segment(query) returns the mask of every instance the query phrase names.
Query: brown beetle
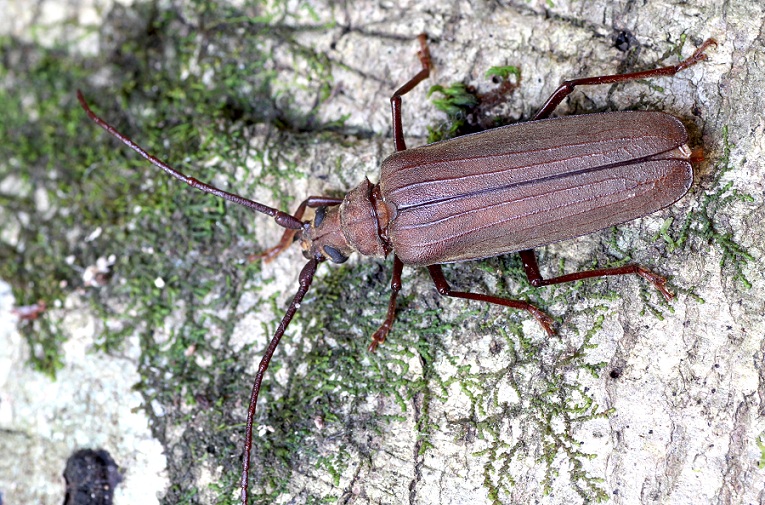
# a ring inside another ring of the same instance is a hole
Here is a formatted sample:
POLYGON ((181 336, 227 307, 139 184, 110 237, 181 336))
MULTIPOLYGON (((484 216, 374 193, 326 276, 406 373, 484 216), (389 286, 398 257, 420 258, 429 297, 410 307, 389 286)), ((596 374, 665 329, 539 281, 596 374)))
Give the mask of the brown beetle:
POLYGON ((689 58, 674 66, 639 72, 579 79, 563 82, 531 121, 406 150, 401 121, 401 97, 430 75, 431 61, 425 35, 419 36, 422 70, 394 93, 391 102, 396 153, 383 161, 378 185, 365 180, 342 199, 316 196, 307 198, 292 215, 211 186, 183 174, 151 155, 92 112, 79 91, 77 97, 91 119, 154 165, 191 186, 271 216, 286 230, 279 244, 259 256, 269 260, 290 245, 297 234, 307 261, 299 276, 299 287, 263 356, 254 381, 247 418, 241 486, 242 502, 246 504, 254 416, 261 383, 277 346, 312 281, 318 264, 326 260, 341 264, 354 252, 379 258, 394 254, 390 301, 386 319, 371 339, 370 352, 384 341, 393 324, 403 265, 426 266, 440 294, 476 300, 529 311, 550 335, 554 334, 550 317, 528 302, 450 289, 439 264, 484 258, 519 251, 531 285, 543 286, 599 276, 636 274, 652 282, 667 300, 672 299, 664 278, 638 265, 592 270, 543 279, 531 248, 586 234, 646 215, 674 203, 686 193, 692 182, 692 156, 685 127, 675 117, 659 112, 623 112, 545 119, 576 86, 601 84, 672 75, 707 58, 703 51, 717 42, 709 38, 689 58), (314 220, 302 222, 306 207, 316 208, 314 220))

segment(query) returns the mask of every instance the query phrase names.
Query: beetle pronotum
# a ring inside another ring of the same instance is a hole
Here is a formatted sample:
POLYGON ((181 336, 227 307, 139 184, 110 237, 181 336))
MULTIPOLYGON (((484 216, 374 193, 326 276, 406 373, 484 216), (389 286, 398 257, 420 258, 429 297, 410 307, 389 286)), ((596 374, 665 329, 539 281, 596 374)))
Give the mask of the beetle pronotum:
POLYGON ((219 189, 182 174, 150 154, 91 111, 80 91, 76 92, 81 105, 92 120, 158 168, 193 187, 273 217, 286 230, 278 245, 260 255, 267 260, 285 250, 298 235, 307 263, 299 274, 299 287, 262 358, 253 385, 248 410, 241 482, 241 501, 246 504, 254 417, 261 383, 277 345, 310 286, 319 263, 328 260, 342 264, 352 252, 377 257, 394 256, 390 299, 386 318, 371 338, 370 352, 383 343, 393 324, 403 265, 427 267, 439 294, 497 304, 529 312, 550 336, 554 333, 550 317, 528 302, 469 292, 453 291, 444 276, 440 264, 478 259, 514 252, 520 253, 529 282, 536 287, 601 276, 635 274, 651 282, 668 301, 672 296, 663 277, 636 264, 592 270, 543 279, 532 248, 595 231, 643 216, 674 203, 688 191, 693 177, 687 131, 679 120, 662 112, 618 112, 545 119, 577 86, 613 83, 674 74, 707 58, 703 51, 717 42, 708 38, 690 57, 674 66, 626 74, 602 76, 565 81, 530 121, 406 150, 401 119, 401 97, 430 75, 431 61, 425 35, 419 35, 421 70, 391 96, 395 153, 383 161, 378 185, 366 180, 342 198, 312 196, 303 201, 292 215, 219 189), (313 220, 302 221, 307 206, 316 210, 313 220))

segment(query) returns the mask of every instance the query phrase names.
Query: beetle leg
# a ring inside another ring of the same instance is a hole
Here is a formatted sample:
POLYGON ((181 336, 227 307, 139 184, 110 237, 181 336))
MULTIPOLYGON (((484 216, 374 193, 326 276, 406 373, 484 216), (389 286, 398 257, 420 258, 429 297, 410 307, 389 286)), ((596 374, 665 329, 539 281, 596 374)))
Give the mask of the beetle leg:
POLYGON ((413 89, 418 84, 429 76, 432 65, 429 49, 427 43, 427 36, 421 33, 418 37, 421 48, 418 55, 422 65, 422 70, 397 90, 390 98, 393 122, 393 134, 397 151, 407 150, 403 134, 401 115, 401 105, 402 101, 401 97, 413 89))
MULTIPOLYGON (((291 229, 286 229, 279 243, 275 246, 259 253, 253 253, 247 257, 250 262, 261 259, 267 264, 273 260, 293 243, 295 236, 299 230, 291 229)), ((306 207, 314 208, 324 206, 331 206, 340 205, 344 199, 339 198, 319 196, 312 196, 304 200, 293 215, 296 220, 302 220, 306 207)))
POLYGON ((396 298, 402 286, 401 278, 403 267, 403 262, 395 255, 394 260, 391 285, 391 294, 386 318, 382 324, 374 334, 368 348, 368 352, 375 352, 378 345, 383 344, 391 329, 395 316, 396 298))
POLYGON ((462 298, 495 304, 526 311, 533 315, 543 328, 552 337, 555 333, 552 327, 553 321, 551 317, 535 306, 527 302, 517 300, 513 300, 489 295, 479 294, 468 292, 452 291, 443 274, 441 265, 432 265, 427 267, 438 291, 442 295, 462 298))
POLYGON ((589 278, 607 276, 633 274, 639 275, 653 284, 662 294, 668 302, 673 298, 673 294, 666 289, 666 278, 663 277, 637 264, 629 264, 621 267, 598 269, 564 275, 547 279, 542 278, 536 259, 535 254, 533 250, 519 251, 527 277, 532 286, 537 287, 569 282, 589 278))
POLYGON ((573 92, 576 86, 625 82, 625 81, 657 77, 662 76, 671 76, 699 62, 708 59, 704 51, 711 45, 717 45, 717 42, 711 38, 703 42, 690 57, 676 65, 663 67, 651 70, 622 74, 618 74, 577 79, 566 81, 553 93, 544 105, 533 118, 535 120, 542 119, 549 116, 553 111, 567 96, 573 92))
POLYGON ((312 282, 320 259, 313 258, 305 265, 299 276, 299 289, 294 297, 267 348, 260 362, 253 385, 247 416, 246 429, 241 481, 240 480, 241 494, 242 505, 247 505, 248 496, 249 474, 253 426, 256 407, 262 380, 278 344, 312 282))

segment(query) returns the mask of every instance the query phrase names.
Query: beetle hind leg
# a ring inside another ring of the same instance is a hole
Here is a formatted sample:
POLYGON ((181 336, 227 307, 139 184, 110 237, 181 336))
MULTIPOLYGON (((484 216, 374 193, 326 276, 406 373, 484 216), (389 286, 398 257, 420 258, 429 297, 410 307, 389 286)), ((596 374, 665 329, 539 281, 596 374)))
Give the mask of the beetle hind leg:
POLYGON ((529 312, 539 323, 547 333, 551 336, 555 335, 552 318, 540 309, 530 303, 518 300, 514 300, 488 295, 467 292, 453 291, 446 280, 440 265, 430 265, 428 269, 438 291, 441 295, 461 298, 485 302, 504 306, 529 312))
POLYGON ((666 287, 666 278, 663 277, 637 264, 629 264, 621 267, 597 269, 563 275, 547 279, 542 278, 536 259, 535 254, 533 250, 519 251, 528 280, 533 286, 538 287, 563 283, 589 278, 608 276, 634 274, 642 277, 652 283, 661 293, 668 302, 673 298, 673 294, 668 291, 666 287))
POLYGON ((574 79, 566 81, 559 86, 533 118, 535 120, 547 118, 559 104, 579 86, 619 83, 634 80, 666 76, 672 76, 707 58, 705 51, 712 45, 717 45, 716 41, 711 38, 703 42, 690 57, 675 65, 662 67, 655 69, 623 74, 617 74, 574 79))

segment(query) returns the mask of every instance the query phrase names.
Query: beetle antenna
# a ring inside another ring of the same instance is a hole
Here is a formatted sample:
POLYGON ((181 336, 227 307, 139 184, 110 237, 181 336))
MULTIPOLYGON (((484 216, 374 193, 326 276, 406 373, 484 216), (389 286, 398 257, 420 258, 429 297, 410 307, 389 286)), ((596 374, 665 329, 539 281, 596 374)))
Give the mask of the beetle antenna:
POLYGON ((253 423, 257 402, 262 381, 271 359, 285 331, 311 284, 318 264, 322 259, 312 258, 303 268, 299 276, 299 289, 294 297, 267 348, 260 362, 253 384, 247 416, 241 483, 241 499, 243 505, 247 505, 248 495, 250 461, 252 442, 253 423))
POLYGON ((285 228, 298 230, 303 228, 303 223, 298 219, 286 213, 240 196, 217 188, 187 176, 173 168, 161 160, 150 154, 128 137, 117 130, 111 125, 92 111, 86 101, 81 91, 77 89, 77 97, 82 107, 90 119, 127 146, 155 166, 163 170, 168 174, 198 190, 223 198, 274 218, 277 224, 285 228))

